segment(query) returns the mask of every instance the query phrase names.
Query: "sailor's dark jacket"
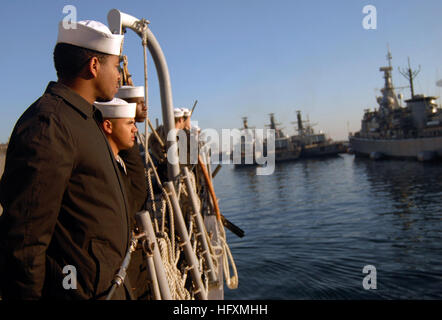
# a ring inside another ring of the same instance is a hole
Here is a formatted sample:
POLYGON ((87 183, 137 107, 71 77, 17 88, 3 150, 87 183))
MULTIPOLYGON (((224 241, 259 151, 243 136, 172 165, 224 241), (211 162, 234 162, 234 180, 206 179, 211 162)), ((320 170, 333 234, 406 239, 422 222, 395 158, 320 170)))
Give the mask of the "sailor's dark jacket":
POLYGON ((135 222, 135 214, 143 209, 147 196, 147 187, 144 164, 140 154, 140 145, 135 141, 134 145, 129 149, 120 151, 119 154, 125 164, 127 172, 126 171, 125 178, 130 206, 129 210, 132 222, 131 229, 132 229, 135 222))
MULTIPOLYGON (((124 161, 126 168, 126 172, 121 173, 124 175, 127 187, 130 202, 131 224, 131 230, 134 230, 136 225, 136 213, 143 210, 147 197, 147 188, 144 165, 140 153, 140 146, 136 141, 133 147, 127 150, 120 151, 119 155, 124 161)), ((131 280, 132 287, 130 289, 134 299, 146 300, 149 290, 148 282, 147 265, 146 257, 141 248, 137 248, 132 254, 130 263, 128 268, 127 273, 131 280)))
MULTIPOLYGON (((101 115, 93 106, 69 88, 59 83, 50 82, 43 96, 30 106, 16 123, 8 146, 5 169, 0 185, 0 198, 4 211, 0 219, 0 276, 3 298, 24 299, 54 298, 59 299, 100 299, 105 297, 127 251, 129 240, 129 208, 125 186, 117 164, 104 134, 97 124, 101 115), (72 267, 76 270, 76 290, 74 286, 72 267)), ((114 299, 125 299, 125 291, 122 286, 115 292, 114 299)))

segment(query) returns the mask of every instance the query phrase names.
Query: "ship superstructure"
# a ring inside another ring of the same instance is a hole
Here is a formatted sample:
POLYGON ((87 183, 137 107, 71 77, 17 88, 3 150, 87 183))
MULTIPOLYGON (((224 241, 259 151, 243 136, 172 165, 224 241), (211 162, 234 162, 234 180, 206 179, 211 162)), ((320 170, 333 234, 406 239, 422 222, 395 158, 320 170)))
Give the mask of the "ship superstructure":
POLYGON ((389 67, 381 67, 380 71, 384 73, 384 87, 381 91, 382 95, 376 99, 380 108, 373 110, 365 109, 361 124, 361 130, 353 135, 350 135, 349 139, 352 151, 357 155, 369 156, 374 159, 390 157, 416 158, 420 160, 431 160, 442 156, 442 110, 436 103, 437 96, 414 95, 413 79, 416 74, 409 68, 407 73, 410 82, 411 98, 405 101, 406 105, 402 106, 399 101, 394 88, 392 78, 391 54, 388 54, 389 67))
POLYGON ((247 117, 243 117, 243 127, 239 129, 240 133, 240 140, 238 144, 240 152, 238 153, 233 152, 231 155, 232 160, 234 161, 235 167, 252 166, 258 166, 257 159, 263 156, 261 152, 257 150, 256 145, 256 138, 254 130, 254 127, 249 127, 247 117))
MULTIPOLYGON (((270 113, 270 124, 266 125, 269 129, 274 130, 275 142, 275 162, 295 160, 299 158, 300 156, 301 149, 298 144, 292 141, 289 136, 285 134, 279 126, 280 124, 275 121, 274 113, 270 113)), ((264 144, 266 151, 267 146, 266 141, 264 144)))
POLYGON ((311 122, 302 120, 301 111, 297 110, 297 122, 294 123, 297 124, 297 135, 291 136, 290 139, 293 143, 299 145, 301 148, 301 158, 308 158, 330 156, 334 156, 344 151, 344 147, 341 143, 335 142, 328 138, 325 133, 320 132, 316 133, 313 128, 313 124, 309 123, 311 122))

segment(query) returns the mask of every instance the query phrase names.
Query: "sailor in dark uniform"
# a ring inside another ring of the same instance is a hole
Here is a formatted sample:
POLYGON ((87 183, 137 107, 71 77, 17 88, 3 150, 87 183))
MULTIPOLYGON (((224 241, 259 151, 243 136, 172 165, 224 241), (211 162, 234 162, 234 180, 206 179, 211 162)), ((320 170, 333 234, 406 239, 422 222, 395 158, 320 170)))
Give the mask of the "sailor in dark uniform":
MULTIPOLYGON (((186 133, 181 136, 186 139, 186 144, 182 144, 179 149, 180 155, 180 166, 182 171, 184 166, 188 168, 188 174, 193 188, 195 193, 197 193, 197 187, 195 175, 195 166, 198 162, 198 136, 194 130, 192 130, 191 119, 191 111, 186 108, 180 108, 183 112, 183 119, 184 121, 182 131, 184 133, 186 133), (183 152, 185 155, 180 154, 183 152)), ((181 184, 183 189, 183 193, 180 197, 180 202, 182 211, 185 217, 188 217, 188 215, 193 213, 193 208, 191 200, 190 195, 191 190, 187 190, 186 182, 182 179, 181 184)), ((199 201, 198 197, 195 198, 199 201)))
MULTIPOLYGON (((155 134, 150 134, 148 142, 149 149, 153 159, 157 166, 157 170, 160 178, 162 182, 167 181, 167 152, 166 148, 168 131, 167 133, 164 125, 160 125, 156 130, 156 131, 164 144, 162 147, 155 134)), ((184 114, 183 110, 179 108, 174 109, 175 128, 177 131, 184 129, 184 114)))
MULTIPOLYGON (((140 145, 141 141, 138 141, 138 135, 136 135, 133 147, 129 148, 130 149, 120 151, 119 155, 125 162, 128 168, 128 175, 130 178, 131 183, 129 192, 135 202, 134 211, 135 213, 139 211, 143 208, 146 201, 147 191, 147 187, 145 175, 145 160, 141 157, 140 150, 141 152, 140 145)), ((144 102, 144 86, 121 86, 115 96, 129 103, 136 103, 135 123, 144 122, 147 116, 147 108, 144 102)))
MULTIPOLYGON (((133 147, 126 150, 122 150, 119 154, 126 164, 128 181, 128 192, 134 206, 132 208, 133 226, 136 226, 135 216, 137 212, 143 209, 147 198, 147 188, 144 164, 140 154, 139 144, 136 137, 133 147)), ((142 249, 139 246, 132 254, 131 260, 127 272, 130 277, 133 293, 136 299, 141 300, 146 300, 149 296, 149 282, 147 270, 147 257, 142 249)), ((121 86, 117 92, 116 97, 120 98, 129 103, 136 103, 135 122, 140 123, 146 121, 147 113, 147 108, 144 99, 144 86, 121 86)))
MULTIPOLYGON (((123 36, 112 34, 104 24, 89 20, 77 22, 76 29, 65 29, 60 21, 57 44, 54 50, 54 61, 59 81, 49 83, 44 95, 29 107, 16 123, 8 146, 5 169, 0 186, 0 200, 5 212, 0 218, 0 283, 4 299, 102 299, 106 297, 127 251, 130 237, 128 197, 122 176, 111 147, 99 125, 100 114, 93 105, 94 101, 110 101, 118 90, 120 75, 118 69, 123 36)), ((131 294, 122 286, 115 291, 113 299, 127 299, 131 294)))
POLYGON ((144 90, 144 86, 123 86, 119 88, 119 89, 115 97, 122 99, 129 103, 136 103, 136 112, 135 121, 138 123, 145 122, 147 115, 147 107, 145 103, 144 94, 145 94, 144 90))
POLYGON ((125 162, 119 155, 120 151, 129 149, 133 147, 135 142, 135 134, 137 131, 135 124, 136 103, 129 103, 119 98, 115 98, 108 102, 95 102, 94 105, 101 113, 103 119, 101 123, 102 128, 107 138, 116 160, 120 167, 125 177, 128 174, 125 162))

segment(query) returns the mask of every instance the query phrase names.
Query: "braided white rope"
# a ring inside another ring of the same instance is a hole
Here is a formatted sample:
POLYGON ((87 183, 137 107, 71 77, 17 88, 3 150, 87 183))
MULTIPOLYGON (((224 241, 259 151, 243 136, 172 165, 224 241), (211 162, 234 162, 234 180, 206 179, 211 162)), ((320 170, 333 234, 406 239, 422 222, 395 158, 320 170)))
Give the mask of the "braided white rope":
POLYGON ((185 287, 185 277, 183 279, 180 271, 175 263, 173 258, 174 252, 172 248, 171 243, 166 233, 165 233, 163 237, 158 237, 158 244, 166 275, 168 281, 172 296, 173 300, 190 300, 191 298, 189 291, 185 287))
MULTIPOLYGON (((176 244, 174 222, 173 209, 169 195, 165 189, 161 187, 162 192, 161 197, 161 230, 155 219, 155 228, 158 234, 158 244, 166 275, 172 295, 173 299, 182 300, 187 299, 194 299, 195 292, 187 290, 185 285, 190 267, 186 266, 182 272, 178 269, 178 265, 181 250, 179 245, 176 244), (165 225, 167 208, 169 213, 169 231, 170 237, 165 231, 165 225)), ((238 287, 238 278, 237 269, 234 260, 227 242, 224 227, 222 223, 218 223, 220 231, 218 246, 213 244, 205 227, 202 236, 206 237, 209 248, 211 258, 213 261, 214 268, 213 272, 218 273, 218 266, 219 258, 222 257, 223 271, 226 280, 226 284, 230 289, 234 289, 238 287), (232 268, 233 276, 231 276, 230 269, 232 268)), ((200 243, 194 227, 193 215, 189 213, 189 220, 188 231, 193 249, 198 261, 198 267, 203 273, 204 267, 204 260, 200 243)), ((157 169, 150 167, 147 173, 149 193, 152 199, 154 199, 151 174, 157 169)), ((179 187, 179 195, 188 196, 188 191, 182 182, 179 187)), ((196 189, 196 176, 191 173, 190 178, 195 191, 196 189)), ((207 272, 205 272, 204 286, 207 291, 209 286, 207 272)), ((157 208, 154 202, 151 206, 155 213, 157 208)), ((197 205, 201 208, 201 200, 199 197, 197 205)))
POLYGON ((224 227, 219 220, 220 235, 219 239, 221 240, 222 251, 223 265, 223 269, 225 277, 227 287, 230 289, 236 289, 238 286, 238 275, 236 265, 226 240, 226 236, 224 227), (230 260, 231 267, 233 272, 233 276, 230 276, 230 271, 229 262, 230 260))

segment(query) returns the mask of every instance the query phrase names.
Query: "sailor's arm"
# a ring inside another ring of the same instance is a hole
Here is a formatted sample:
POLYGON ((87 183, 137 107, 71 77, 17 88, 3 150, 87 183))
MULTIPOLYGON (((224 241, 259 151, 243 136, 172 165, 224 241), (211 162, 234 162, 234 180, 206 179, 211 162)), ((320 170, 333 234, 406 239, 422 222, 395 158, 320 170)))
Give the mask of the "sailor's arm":
POLYGON ((4 211, 0 221, 0 252, 5 266, 0 275, 3 297, 13 299, 37 299, 41 297, 45 276, 46 251, 52 237, 61 205, 64 192, 72 171, 74 155, 72 140, 68 131, 54 114, 41 114, 38 118, 34 116, 24 121, 15 129, 9 145, 5 168, 0 187, 1 201, 4 211))
MULTIPOLYGON (((166 148, 161 146, 156 137, 152 134, 151 134, 149 138, 148 144, 152 155, 157 161, 161 163, 165 161, 166 159, 166 148)), ((158 131, 158 135, 159 134, 162 139, 163 137, 163 131, 161 126, 158 131)), ((164 138, 163 141, 165 141, 164 138)))

